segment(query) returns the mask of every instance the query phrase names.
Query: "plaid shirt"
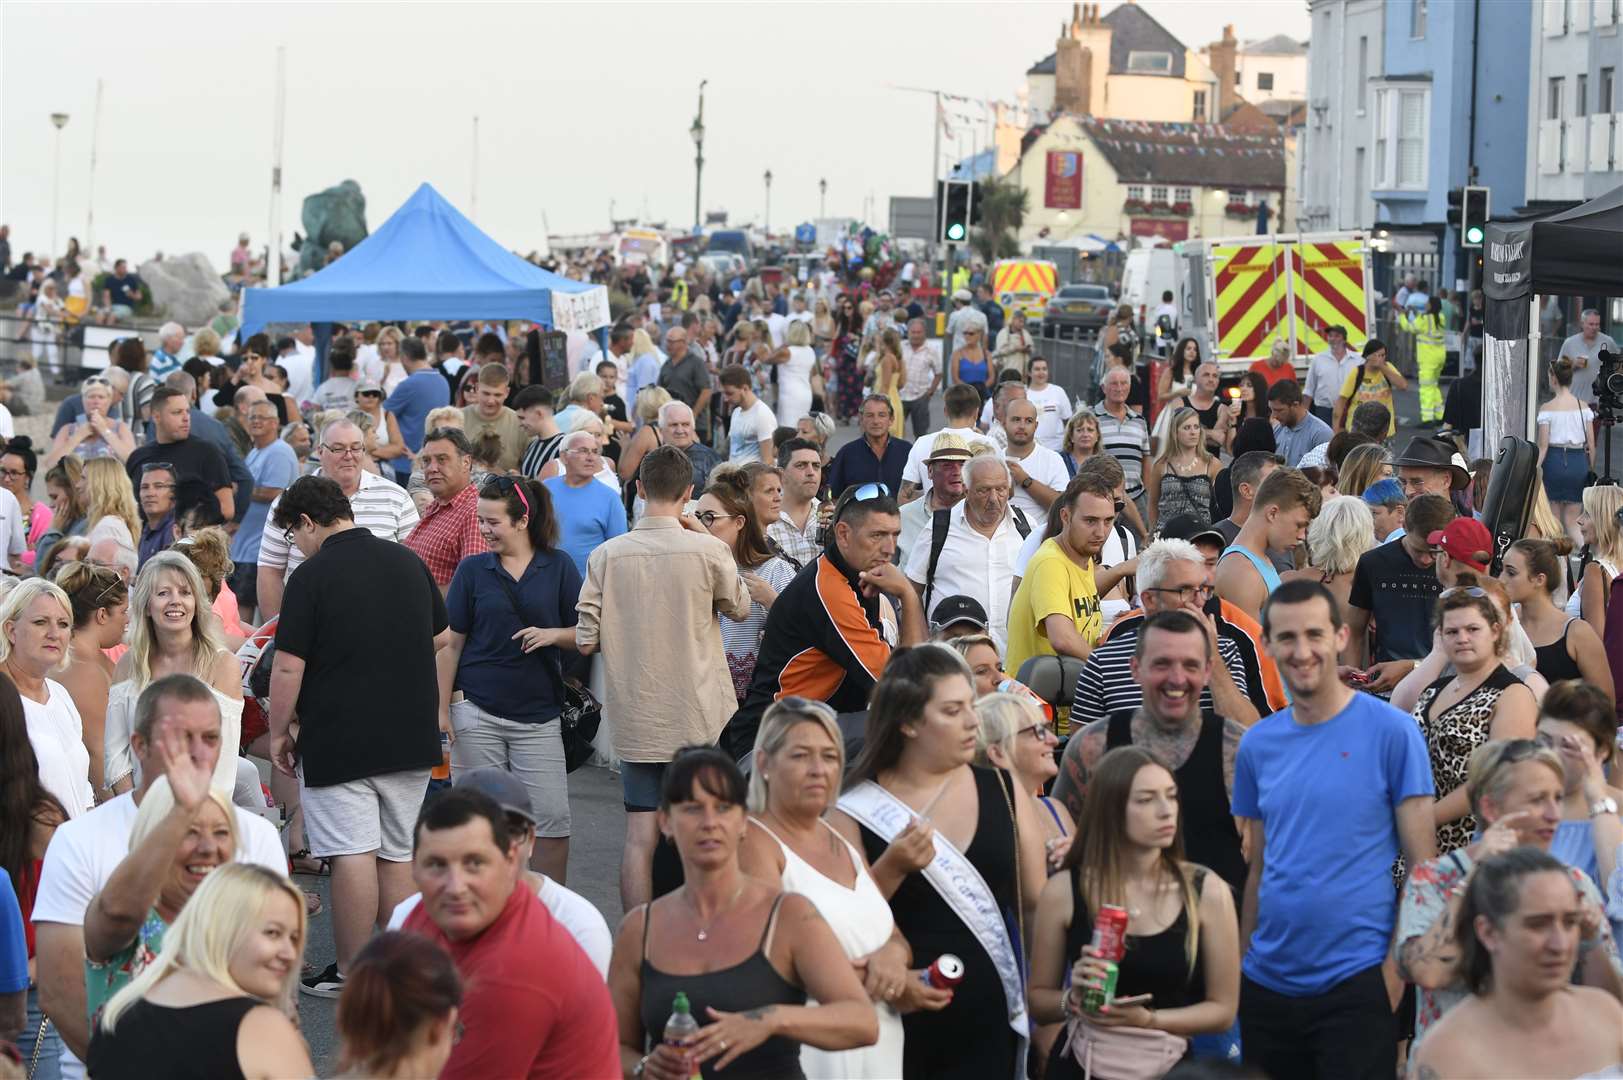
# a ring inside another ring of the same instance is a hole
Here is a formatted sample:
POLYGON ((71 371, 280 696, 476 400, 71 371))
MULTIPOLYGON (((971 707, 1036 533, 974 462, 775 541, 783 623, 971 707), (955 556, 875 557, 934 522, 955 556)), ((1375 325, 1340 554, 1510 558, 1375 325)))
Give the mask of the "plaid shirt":
POLYGON ((822 552, 822 546, 817 543, 819 500, 813 499, 804 530, 798 529, 786 511, 780 511, 780 519, 768 525, 767 533, 800 568, 806 566, 822 552))
POLYGON ((443 588, 449 584, 459 562, 466 556, 489 551, 488 546, 478 530, 476 514, 478 491, 472 483, 448 502, 433 501, 422 511, 419 523, 403 543, 424 561, 436 582, 443 588))

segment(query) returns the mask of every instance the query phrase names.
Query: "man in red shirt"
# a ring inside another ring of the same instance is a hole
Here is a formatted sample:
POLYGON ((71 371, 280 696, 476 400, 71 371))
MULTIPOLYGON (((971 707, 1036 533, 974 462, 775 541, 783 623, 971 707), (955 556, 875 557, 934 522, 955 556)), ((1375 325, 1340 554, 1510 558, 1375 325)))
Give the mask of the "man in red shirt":
POLYGON ((1261 374, 1270 388, 1275 384, 1286 379, 1294 380, 1298 378, 1294 365, 1289 344, 1283 341, 1275 341, 1267 358, 1254 361, 1249 367, 1249 371, 1261 374))
POLYGON ((405 931, 423 934, 450 954, 465 985, 460 1017, 464 1032, 440 1074, 441 1080, 485 1080, 489 1078, 607 1078, 621 1076, 616 1016, 605 984, 589 957, 529 888, 520 885, 521 861, 502 808, 485 794, 459 787, 426 804, 418 820, 412 870, 423 900, 402 925, 405 931))
POLYGON ((477 490, 472 484, 472 446, 461 429, 440 426, 425 436, 420 456, 425 481, 434 501, 422 510, 420 522, 403 543, 424 561, 443 594, 448 587, 458 563, 466 556, 489 551, 477 525, 477 490))

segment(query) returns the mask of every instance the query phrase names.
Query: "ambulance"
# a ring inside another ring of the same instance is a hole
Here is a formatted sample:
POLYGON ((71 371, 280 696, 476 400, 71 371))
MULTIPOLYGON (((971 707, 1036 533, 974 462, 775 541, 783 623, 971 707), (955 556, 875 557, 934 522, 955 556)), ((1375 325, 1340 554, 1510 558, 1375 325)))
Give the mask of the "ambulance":
POLYGON ((1051 261, 1027 258, 1004 259, 994 264, 991 277, 992 294, 1009 319, 1017 311, 1025 314, 1029 331, 1035 332, 1041 322, 1048 300, 1056 293, 1058 277, 1056 264, 1051 261))
POLYGON ((1347 331, 1349 348, 1359 350, 1376 325, 1369 239, 1363 231, 1307 234, 1271 234, 1187 241, 1174 246, 1180 263, 1181 330, 1199 341, 1203 356, 1216 358, 1225 378, 1244 372, 1255 360, 1268 357, 1275 341, 1287 342, 1299 373, 1305 374, 1308 358, 1327 349, 1326 329, 1337 324, 1347 331))

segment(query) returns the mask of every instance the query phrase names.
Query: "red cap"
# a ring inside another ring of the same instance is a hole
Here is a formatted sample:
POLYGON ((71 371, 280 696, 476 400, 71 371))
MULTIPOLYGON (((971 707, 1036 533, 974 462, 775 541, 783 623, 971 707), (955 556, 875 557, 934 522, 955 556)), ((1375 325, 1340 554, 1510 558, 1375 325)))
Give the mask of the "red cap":
POLYGON ((1441 548, 1456 562, 1460 562, 1480 572, 1486 572, 1491 555, 1493 541, 1491 533, 1485 525, 1471 517, 1457 517, 1443 529, 1432 532, 1428 537, 1428 543, 1434 548, 1441 548))

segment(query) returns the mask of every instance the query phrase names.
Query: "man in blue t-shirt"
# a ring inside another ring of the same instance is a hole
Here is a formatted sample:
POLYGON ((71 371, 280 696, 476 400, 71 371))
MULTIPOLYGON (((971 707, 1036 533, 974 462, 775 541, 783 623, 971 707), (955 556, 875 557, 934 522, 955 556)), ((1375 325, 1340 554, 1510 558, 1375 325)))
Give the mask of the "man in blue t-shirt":
POLYGON ((426 416, 435 408, 449 404, 450 394, 448 381, 429 365, 426 348, 419 338, 409 337, 401 341, 399 349, 402 364, 409 376, 396 387, 384 404, 385 411, 395 414, 403 443, 410 452, 392 460, 398 480, 403 486, 408 482, 417 454, 422 448, 426 416))
POLYGON ((247 467, 252 475, 252 493, 246 511, 231 544, 230 557, 235 567, 231 583, 244 622, 252 622, 257 602, 257 562, 262 534, 268 517, 270 503, 300 475, 299 461, 291 446, 279 438, 278 414, 269 400, 260 399, 248 408, 248 432, 253 444, 246 458, 247 467))
POLYGON ((558 456, 563 465, 563 474, 543 481, 552 500, 554 513, 560 528, 559 548, 571 555, 583 580, 590 553, 608 539, 621 535, 628 529, 625 508, 618 492, 597 478, 604 465, 598 436, 589 431, 577 430, 564 436, 558 456))
POLYGON ((1349 637, 1333 595, 1318 581, 1285 582, 1268 597, 1262 620, 1266 650, 1277 664, 1293 704, 1247 730, 1237 753, 1231 808, 1248 825, 1250 862, 1241 922, 1242 980, 1239 1014, 1244 1059, 1270 1076, 1305 1080, 1338 1076, 1385 1080, 1395 1074, 1398 1033, 1395 1012, 1402 987, 1388 958, 1398 903, 1390 869, 1401 851, 1412 867, 1434 856, 1433 783, 1426 743, 1413 719, 1370 695, 1354 692, 1337 677, 1337 657, 1349 637))

